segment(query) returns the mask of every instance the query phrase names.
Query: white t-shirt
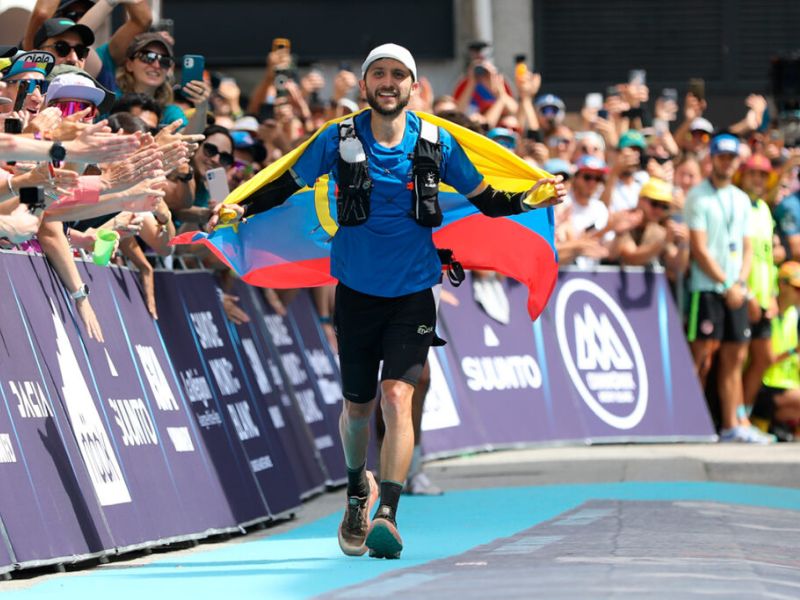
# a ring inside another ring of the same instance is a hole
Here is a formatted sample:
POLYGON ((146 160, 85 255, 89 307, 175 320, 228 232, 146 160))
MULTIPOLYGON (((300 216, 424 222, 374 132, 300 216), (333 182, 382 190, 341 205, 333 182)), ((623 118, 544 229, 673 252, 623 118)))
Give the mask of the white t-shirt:
MULTIPOLYGON (((593 226, 593 231, 599 231, 607 226, 609 213, 608 209, 602 201, 597 197, 591 197, 586 205, 578 203, 570 191, 567 197, 567 201, 571 209, 571 214, 570 219, 574 234, 578 237, 589 228, 593 226)), ((583 256, 576 256, 574 264, 581 268, 590 268, 599 264, 599 259, 583 256)))
POLYGON ((611 201, 611 211, 616 212, 622 210, 633 210, 638 206, 639 194, 643 185, 650 178, 646 171, 639 171, 635 173, 631 182, 627 184, 623 184, 621 180, 616 181, 613 189, 611 201))

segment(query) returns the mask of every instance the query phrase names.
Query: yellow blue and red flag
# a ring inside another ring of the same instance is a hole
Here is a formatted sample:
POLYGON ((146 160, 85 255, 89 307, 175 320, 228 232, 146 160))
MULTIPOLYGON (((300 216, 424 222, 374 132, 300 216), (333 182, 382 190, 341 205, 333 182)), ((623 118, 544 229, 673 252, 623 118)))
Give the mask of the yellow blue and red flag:
MULTIPOLYGON (((330 243, 337 230, 335 183, 324 175, 310 188, 299 190, 284 204, 258 214, 235 226, 222 224, 211 233, 189 232, 176 237, 172 244, 203 244, 247 282, 256 286, 280 289, 317 286, 336 283, 330 274, 330 243)), ((557 279, 557 255, 554 242, 554 220, 552 208, 535 210, 508 217, 491 218, 484 215, 464 196, 442 183, 439 198, 444 222, 432 232, 436 247, 450 249, 465 269, 494 270, 519 281, 529 288, 528 310, 532 319, 537 318, 547 302, 557 279)), ((527 191, 539 178, 551 176, 526 162, 509 151, 481 135, 429 114, 416 112, 419 117, 447 130, 459 143, 487 183, 500 190, 515 192, 527 191)), ((265 169, 237 188, 226 198, 225 203, 240 203, 267 184, 275 180, 291 167, 319 132, 312 138, 265 169)), ((533 206, 553 194, 552 185, 539 187, 536 196, 525 200, 533 206)), ((347 117, 327 122, 319 131, 332 126, 347 117)))

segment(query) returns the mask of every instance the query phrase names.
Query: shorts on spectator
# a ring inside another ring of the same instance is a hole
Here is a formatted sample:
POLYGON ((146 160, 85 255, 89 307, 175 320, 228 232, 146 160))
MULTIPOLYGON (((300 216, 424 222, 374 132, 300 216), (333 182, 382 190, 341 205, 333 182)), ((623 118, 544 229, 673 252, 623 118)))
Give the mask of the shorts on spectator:
POLYGON ((722 294, 716 292, 702 291, 696 291, 691 293, 691 300, 689 308, 687 337, 689 341, 708 339, 740 343, 750 341, 752 333, 747 311, 746 303, 737 309, 733 310, 728 307, 722 294))
POLYGON ((771 320, 762 314, 762 318, 758 322, 751 324, 751 339, 769 339, 772 337, 771 320))

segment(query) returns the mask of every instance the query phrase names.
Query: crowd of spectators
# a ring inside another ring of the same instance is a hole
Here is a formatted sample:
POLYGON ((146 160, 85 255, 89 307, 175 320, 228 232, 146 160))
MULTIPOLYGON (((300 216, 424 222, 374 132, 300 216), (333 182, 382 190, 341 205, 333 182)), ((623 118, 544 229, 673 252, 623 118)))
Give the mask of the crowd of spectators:
MULTIPOLYGON (((744 100, 742 120, 731 124, 708 122, 706 97, 697 85, 682 98, 669 88, 652 95, 642 71, 632 71, 627 81, 587 94, 583 106, 569 106, 547 89, 546 75, 530 71, 522 59, 508 77, 494 66, 487 43, 469 46, 466 69, 453 90, 434 90, 424 75, 409 108, 434 113, 489 137, 531 163, 566 179, 570 188, 568 200, 556 208, 556 242, 561 264, 590 269, 602 264, 663 267, 684 315, 699 377, 719 403, 722 440, 767 443, 775 438, 751 424, 750 410, 756 423, 788 439, 800 419, 800 379, 794 347, 775 350, 773 324, 795 305, 785 300, 800 275, 791 269, 800 256, 800 197, 797 192, 800 151, 786 147, 765 98, 755 93, 744 100), (774 368, 786 369, 787 360, 794 364, 795 377, 775 386, 774 368)), ((154 256, 173 258, 169 240, 179 232, 202 228, 225 194, 298 145, 326 121, 365 107, 354 73, 343 68, 328 83, 318 69, 299 70, 294 63, 290 40, 273 41, 260 82, 244 94, 233 77, 208 71, 189 80, 176 63, 174 40, 168 31, 153 31, 152 12, 146 0, 38 0, 19 48, 0 47, 0 117, 4 132, 0 139, 0 234, 6 245, 44 253, 62 279, 91 338, 104 339, 73 257, 92 252, 105 229, 118 239, 118 251, 139 271, 147 307, 157 319, 153 282, 154 256), (104 45, 95 44, 95 34, 117 3, 123 6, 127 18, 104 45), (223 186, 209 184, 212 171, 224 173, 223 186)), ((318 308, 331 345, 337 343, 329 322, 331 293, 317 292, 318 308)), ((248 319, 232 296, 222 295, 227 313, 237 323, 248 319)), ((287 295, 266 290, 267 300, 281 312, 287 295)), ((211 267, 215 258, 201 255, 196 258, 211 267)))

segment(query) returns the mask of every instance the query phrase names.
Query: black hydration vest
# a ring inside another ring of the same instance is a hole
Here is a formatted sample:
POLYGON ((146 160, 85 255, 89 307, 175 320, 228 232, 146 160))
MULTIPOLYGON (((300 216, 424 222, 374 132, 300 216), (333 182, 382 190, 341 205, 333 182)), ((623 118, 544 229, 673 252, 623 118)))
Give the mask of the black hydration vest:
MULTIPOLYGON (((337 221, 340 226, 352 226, 361 225, 368 219, 370 212, 370 200, 373 184, 368 168, 368 158, 361 143, 356 134, 353 116, 338 124, 339 138, 339 150, 337 188, 337 221)), ((442 153, 438 127, 420 118, 420 132, 412 159, 412 181, 409 186, 413 193, 413 208, 410 215, 420 225, 433 228, 441 225, 443 217, 438 200, 438 191, 442 153)))

